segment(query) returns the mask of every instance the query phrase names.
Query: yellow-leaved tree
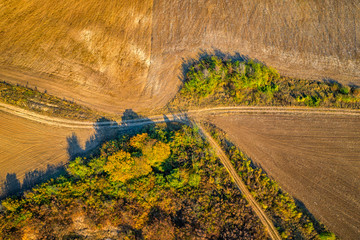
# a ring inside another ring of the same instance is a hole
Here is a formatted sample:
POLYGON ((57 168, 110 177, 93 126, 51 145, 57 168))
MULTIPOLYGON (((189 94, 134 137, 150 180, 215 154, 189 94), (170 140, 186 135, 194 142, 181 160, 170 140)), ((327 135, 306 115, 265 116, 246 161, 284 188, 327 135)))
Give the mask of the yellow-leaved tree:
POLYGON ((158 141, 149 137, 147 133, 143 133, 135 136, 130 139, 130 145, 135 148, 141 150, 142 155, 139 157, 135 156, 131 156, 131 154, 122 150, 119 151, 112 155, 108 157, 107 161, 104 167, 104 171, 108 173, 112 181, 118 181, 125 182, 130 179, 139 177, 147 174, 151 172, 153 167, 157 167, 161 169, 161 163, 165 161, 170 155, 170 146, 164 142, 158 141))
POLYGON ((145 161, 139 158, 132 157, 130 153, 121 150, 109 157, 108 156, 108 161, 104 167, 104 171, 110 175, 110 179, 114 181, 118 181, 125 182, 130 179, 145 175, 152 171, 151 166, 145 161))
POLYGON ((156 166, 166 160, 170 155, 170 146, 167 144, 159 141, 157 142, 151 145, 151 143, 144 146, 143 150, 142 148, 143 155, 151 166, 156 166))

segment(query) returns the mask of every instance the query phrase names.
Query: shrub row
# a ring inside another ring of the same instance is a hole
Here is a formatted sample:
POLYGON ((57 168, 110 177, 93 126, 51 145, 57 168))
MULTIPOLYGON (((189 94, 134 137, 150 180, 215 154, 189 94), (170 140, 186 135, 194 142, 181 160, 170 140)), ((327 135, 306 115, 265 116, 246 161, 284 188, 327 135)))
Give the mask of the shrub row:
POLYGON ((297 106, 320 107, 360 108, 360 88, 353 86, 344 86, 336 82, 325 82, 295 79, 280 76, 276 70, 261 63, 251 60, 240 62, 241 61, 224 60, 214 56, 212 57, 203 59, 195 63, 188 70, 185 81, 180 91, 173 101, 168 105, 171 107, 203 107, 211 105, 250 105, 273 106, 297 106))

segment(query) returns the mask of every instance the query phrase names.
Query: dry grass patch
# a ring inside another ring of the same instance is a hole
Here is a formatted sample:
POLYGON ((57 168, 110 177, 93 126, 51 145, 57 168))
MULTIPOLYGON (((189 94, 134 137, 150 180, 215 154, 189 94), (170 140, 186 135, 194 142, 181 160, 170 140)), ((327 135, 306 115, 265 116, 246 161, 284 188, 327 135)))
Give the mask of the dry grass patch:
POLYGON ((17 85, 12 85, 5 82, 0 82, 0 102, 4 102, 8 104, 14 105, 25 109, 48 115, 72 119, 93 120, 99 119, 101 115, 103 115, 88 108, 77 104, 71 101, 65 99, 61 99, 46 93, 43 93, 33 89, 17 85))

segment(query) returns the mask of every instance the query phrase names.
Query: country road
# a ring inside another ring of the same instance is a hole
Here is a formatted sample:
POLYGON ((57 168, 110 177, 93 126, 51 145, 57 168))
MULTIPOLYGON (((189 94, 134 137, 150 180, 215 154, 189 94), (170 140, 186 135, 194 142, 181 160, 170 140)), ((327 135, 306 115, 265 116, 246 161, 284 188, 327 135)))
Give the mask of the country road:
MULTIPOLYGON (((312 108, 296 107, 298 108, 290 107, 257 107, 241 106, 239 107, 218 107, 184 111, 185 112, 177 112, 169 114, 157 115, 131 120, 115 120, 120 124, 113 127, 133 127, 145 125, 151 123, 157 123, 169 121, 182 121, 189 117, 199 117, 203 115, 233 114, 245 113, 250 114, 254 113, 275 114, 305 114, 340 115, 345 115, 360 116, 360 110, 337 109, 327 108, 312 108)), ((40 123, 58 127, 92 129, 95 122, 85 121, 70 120, 41 115, 21 108, 0 102, 0 111, 8 113, 33 121, 40 123)), ((97 123, 97 125, 107 127, 115 122, 111 122, 97 123)))

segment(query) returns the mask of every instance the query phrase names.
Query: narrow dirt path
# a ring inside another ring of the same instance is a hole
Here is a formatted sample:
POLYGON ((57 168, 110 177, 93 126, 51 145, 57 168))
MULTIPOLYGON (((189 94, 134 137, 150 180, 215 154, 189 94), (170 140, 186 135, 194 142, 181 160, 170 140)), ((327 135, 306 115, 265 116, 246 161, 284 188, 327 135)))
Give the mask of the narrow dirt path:
POLYGON ((267 230, 271 239, 276 240, 282 240, 278 232, 274 226, 272 222, 261 208, 248 190, 246 186, 240 178, 237 173, 235 169, 231 163, 229 159, 221 148, 211 136, 207 131, 205 131, 199 122, 195 122, 195 124, 199 129, 200 134, 204 136, 208 141, 213 149, 214 149, 216 154, 219 158, 229 173, 232 178, 239 189, 243 194, 245 198, 249 203, 252 209, 259 218, 267 230))

